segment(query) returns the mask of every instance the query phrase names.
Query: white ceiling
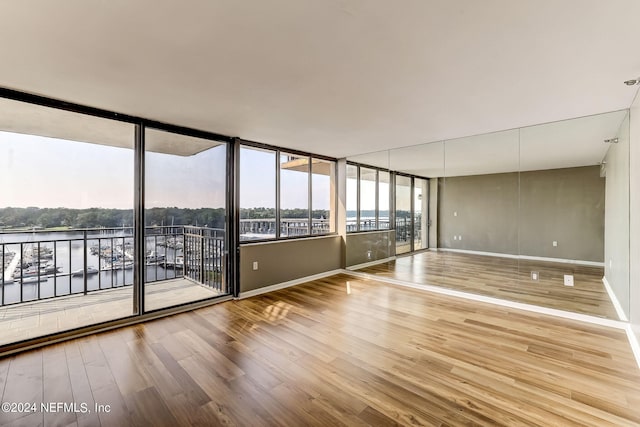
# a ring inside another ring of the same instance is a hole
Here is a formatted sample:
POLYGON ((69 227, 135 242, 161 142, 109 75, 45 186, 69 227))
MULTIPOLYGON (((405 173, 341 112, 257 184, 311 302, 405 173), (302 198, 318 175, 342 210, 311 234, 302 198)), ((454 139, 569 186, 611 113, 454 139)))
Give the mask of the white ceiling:
POLYGON ((640 0, 546 0, 526 1, 498 0, 402 0, 273 0, 240 2, 232 0, 64 0, 0 1, 0 86, 21 90, 151 119, 337 157, 472 135, 628 108, 638 87, 623 86, 622 81, 640 76, 640 57, 636 52, 640 39, 640 0))

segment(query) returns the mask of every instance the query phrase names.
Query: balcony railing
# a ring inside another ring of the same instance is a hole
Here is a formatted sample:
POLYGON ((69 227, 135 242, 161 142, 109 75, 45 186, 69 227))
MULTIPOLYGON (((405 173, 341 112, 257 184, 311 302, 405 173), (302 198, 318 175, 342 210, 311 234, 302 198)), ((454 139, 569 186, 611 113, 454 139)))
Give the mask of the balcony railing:
MULTIPOLYGON (((0 233, 0 249, 1 263, 0 280, 1 288, 0 305, 5 305, 75 294, 86 294, 90 292, 132 285, 134 276, 133 229, 129 227, 75 230, 0 233)), ((224 230, 199 227, 179 226, 146 227, 145 284, 184 277, 221 292, 226 292, 223 274, 224 270, 224 230)))
MULTIPOLYGON (((309 222, 307 218, 286 218, 280 220, 280 236, 285 237, 297 237, 310 235, 327 234, 331 232, 331 220, 323 218, 313 218, 310 231, 308 226, 309 222)), ((276 222, 275 218, 266 218, 262 219, 240 219, 239 227, 241 240, 263 239, 276 237, 276 222)))
MULTIPOLYGON (((285 237, 291 237, 324 234, 331 233, 331 220, 327 219, 313 219, 311 225, 311 232, 309 234, 308 221, 305 217, 300 219, 280 219, 280 236, 285 237)), ((276 238, 276 222, 275 218, 265 218, 261 219, 240 219, 240 239, 243 241, 250 240, 276 238)), ((379 218, 376 224, 375 218, 361 218, 360 223, 358 228, 358 220, 353 218, 348 218, 346 225, 346 232, 385 230, 389 229, 390 222, 388 218, 379 218)), ((400 229, 406 234, 409 229, 410 222, 406 219, 400 219, 396 221, 396 227, 400 229)))

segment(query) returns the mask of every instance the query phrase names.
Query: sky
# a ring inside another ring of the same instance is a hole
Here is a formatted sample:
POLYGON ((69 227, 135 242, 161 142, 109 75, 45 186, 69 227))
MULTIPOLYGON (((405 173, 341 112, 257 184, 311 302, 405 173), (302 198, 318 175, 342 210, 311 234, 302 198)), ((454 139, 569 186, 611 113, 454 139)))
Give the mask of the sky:
MULTIPOLYGON (((134 173, 134 151, 129 149, 68 141, 59 139, 5 132, 0 132, 0 207, 63 207, 81 209, 94 207, 124 209, 131 209, 133 205, 134 173)), ((146 156, 146 207, 216 208, 225 207, 226 189, 226 145, 223 144, 192 156, 180 156, 148 152, 146 156)), ((271 154, 255 150, 242 149, 240 173, 242 185, 240 198, 242 207, 275 207, 275 156, 271 154)), ((281 181, 282 208, 306 208, 308 197, 307 173, 283 171, 281 181)), ((328 209, 330 185, 328 177, 316 174, 313 181, 313 209, 328 209)))

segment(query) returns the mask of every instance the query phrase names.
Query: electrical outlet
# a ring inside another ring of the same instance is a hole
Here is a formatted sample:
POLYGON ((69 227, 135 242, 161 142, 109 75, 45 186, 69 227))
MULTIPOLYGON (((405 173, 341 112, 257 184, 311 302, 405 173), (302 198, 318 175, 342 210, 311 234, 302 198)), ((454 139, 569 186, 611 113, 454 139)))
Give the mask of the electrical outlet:
POLYGON ((553 241, 552 243, 553 247, 557 247, 558 246, 558 242, 557 241, 553 241))
POLYGON ((255 261, 253 262, 253 266, 252 266, 254 271, 257 270, 258 270, 258 263, 259 262, 255 261))
POLYGON ((457 240, 457 235, 454 235, 454 240, 457 240))
POLYGON ((567 286, 574 286, 574 276, 572 275, 564 275, 564 285, 567 286))
POLYGON ((531 271, 531 280, 535 281, 539 280, 539 273, 536 271, 531 271))
POLYGON ((454 211, 454 217, 457 217, 458 214, 457 211, 454 211))
POLYGON ((371 259, 372 255, 372 251, 370 250, 368 250, 367 253, 367 259, 371 259))
POLYGON ((458 240, 462 240, 462 236, 460 234, 458 237, 458 240))

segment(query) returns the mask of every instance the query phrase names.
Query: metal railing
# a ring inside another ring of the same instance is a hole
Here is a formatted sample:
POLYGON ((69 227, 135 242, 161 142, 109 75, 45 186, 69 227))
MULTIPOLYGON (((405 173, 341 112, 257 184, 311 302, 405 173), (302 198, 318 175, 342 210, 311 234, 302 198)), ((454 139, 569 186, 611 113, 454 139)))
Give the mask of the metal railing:
MULTIPOLYGON (((95 291, 132 285, 134 274, 133 229, 129 227, 113 228, 83 229, 53 231, 42 230, 26 232, 0 233, 0 306, 76 294, 85 294, 95 291)), ((183 226, 155 226, 145 228, 145 283, 150 283, 184 277, 221 291, 226 291, 223 278, 224 264, 223 260, 224 230, 183 226), (192 238, 199 235, 200 243, 195 244, 192 238)))
POLYGON ((413 230, 413 235, 412 237, 411 222, 411 218, 396 218, 396 229, 396 243, 404 243, 408 242, 413 238, 414 241, 421 241, 422 224, 421 219, 419 216, 414 219, 413 230))
MULTIPOLYGON (((280 220, 280 237, 298 237, 311 235, 326 234, 331 233, 331 220, 324 218, 313 218, 311 224, 311 229, 309 229, 309 222, 308 218, 284 218, 280 220)), ((240 237, 241 240, 246 240, 266 238, 275 238, 277 225, 275 218, 266 218, 262 219, 240 219, 239 227, 240 237)))
POLYGON ((224 276, 225 269, 224 240, 224 231, 222 230, 184 226, 184 273, 186 277, 199 283, 210 287, 222 292, 227 292, 224 276))

